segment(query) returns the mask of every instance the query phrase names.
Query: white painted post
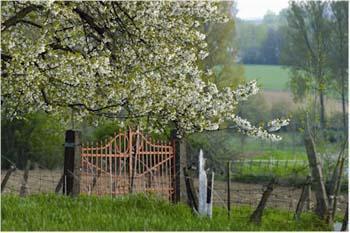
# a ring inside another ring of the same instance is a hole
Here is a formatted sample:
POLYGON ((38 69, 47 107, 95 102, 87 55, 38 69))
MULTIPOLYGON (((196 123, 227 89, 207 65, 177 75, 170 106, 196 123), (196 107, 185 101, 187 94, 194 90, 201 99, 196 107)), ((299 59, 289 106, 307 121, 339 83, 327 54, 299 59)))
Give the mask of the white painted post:
POLYGON ((204 167, 205 167, 205 161, 203 157, 203 152, 204 151, 200 150, 199 157, 199 202, 198 211, 200 215, 207 215, 207 178, 204 167))

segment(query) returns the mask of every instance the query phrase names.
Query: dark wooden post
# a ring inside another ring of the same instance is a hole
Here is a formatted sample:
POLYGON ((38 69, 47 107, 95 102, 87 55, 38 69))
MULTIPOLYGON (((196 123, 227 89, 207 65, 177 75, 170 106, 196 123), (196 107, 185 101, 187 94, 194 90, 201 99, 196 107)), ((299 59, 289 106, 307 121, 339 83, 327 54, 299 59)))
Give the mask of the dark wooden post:
POLYGON ((227 203, 228 217, 230 217, 231 207, 231 200, 230 189, 230 185, 231 169, 231 161, 228 161, 227 166, 227 203))
POLYGON ((198 198, 196 194, 195 188, 194 187, 192 178, 190 177, 188 173, 187 168, 184 167, 183 169, 185 182, 187 195, 188 205, 194 210, 198 212, 198 208, 199 204, 198 202, 198 198))
POLYGON ((68 130, 66 133, 65 144, 64 167, 63 191, 64 194, 73 196, 77 196, 80 191, 80 162, 81 142, 80 144, 81 133, 80 131, 68 130))
POLYGON ((344 218, 342 224, 341 231, 346 231, 348 226, 348 203, 347 206, 344 216, 344 218))
POLYGON ((268 199, 272 192, 274 187, 275 181, 273 178, 272 180, 268 185, 262 196, 262 197, 256 209, 250 217, 250 222, 252 222, 256 224, 260 224, 261 222, 262 215, 268 199))
POLYGON ((184 140, 177 137, 176 130, 173 130, 171 134, 172 141, 174 150, 175 150, 175 169, 174 174, 175 172, 175 177, 173 186, 175 190, 172 200, 176 203, 180 202, 183 198, 183 202, 185 198, 185 195, 180 195, 184 192, 180 189, 186 187, 185 182, 183 170, 180 169, 186 167, 187 167, 186 145, 184 140))
POLYGON ((214 177, 215 173, 213 172, 211 172, 208 177, 207 184, 207 214, 209 218, 212 218, 213 203, 214 185, 214 177))
POLYGON ((174 190, 172 197, 172 201, 177 204, 180 200, 180 169, 179 150, 179 144, 178 140, 176 136, 176 132, 174 129, 171 133, 171 139, 174 152, 174 160, 173 164, 174 168, 174 176, 175 176, 172 182, 172 186, 174 190))
POLYGON ((13 172, 16 170, 16 167, 12 165, 8 171, 7 172, 2 182, 1 183, 1 193, 3 192, 5 188, 11 174, 13 172))

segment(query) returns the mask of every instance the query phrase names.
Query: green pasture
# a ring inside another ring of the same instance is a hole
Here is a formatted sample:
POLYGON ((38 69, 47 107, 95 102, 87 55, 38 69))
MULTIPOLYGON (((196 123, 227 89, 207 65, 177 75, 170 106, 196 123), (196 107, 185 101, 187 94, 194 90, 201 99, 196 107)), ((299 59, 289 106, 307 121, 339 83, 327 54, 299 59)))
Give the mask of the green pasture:
POLYGON ((242 207, 234 206, 230 218, 224 208, 215 207, 213 213, 213 219, 201 218, 193 214, 189 207, 183 204, 172 204, 166 201, 152 197, 141 195, 133 195, 115 198, 109 197, 95 197, 81 196, 77 198, 72 198, 53 194, 51 195, 39 195, 22 198, 15 196, 2 196, 1 205, 1 227, 3 231, 52 231, 56 230, 63 231, 185 231, 298 231, 321 231, 330 230, 330 227, 317 218, 313 213, 303 213, 299 222, 293 221, 293 213, 277 209, 266 209, 262 218, 262 222, 259 226, 248 223, 249 217, 253 210, 251 207, 242 207))
POLYGON ((278 135, 282 137, 282 140, 277 142, 272 142, 267 140, 254 138, 255 137, 244 136, 236 134, 234 137, 229 137, 225 142, 225 146, 230 148, 234 148, 237 154, 241 155, 241 157, 245 157, 248 153, 250 158, 253 154, 253 157, 262 158, 262 156, 268 157, 270 159, 272 154, 274 156, 273 159, 297 159, 306 158, 305 148, 303 142, 303 136, 301 133, 289 132, 279 132, 278 135), (273 154, 269 153, 272 152, 273 154))
POLYGON ((249 80, 257 80, 258 84, 262 86, 263 90, 277 90, 282 91, 287 90, 288 77, 288 73, 287 69, 283 68, 282 66, 274 65, 244 65, 245 75, 246 79, 249 80))
POLYGON ((309 172, 309 166, 307 160, 299 160, 295 161, 291 160, 268 160, 260 159, 258 160, 247 160, 240 162, 236 162, 231 165, 233 172, 233 179, 238 181, 255 182, 269 181, 273 177, 277 178, 279 183, 287 183, 293 185, 299 184, 304 182, 306 177, 309 172))

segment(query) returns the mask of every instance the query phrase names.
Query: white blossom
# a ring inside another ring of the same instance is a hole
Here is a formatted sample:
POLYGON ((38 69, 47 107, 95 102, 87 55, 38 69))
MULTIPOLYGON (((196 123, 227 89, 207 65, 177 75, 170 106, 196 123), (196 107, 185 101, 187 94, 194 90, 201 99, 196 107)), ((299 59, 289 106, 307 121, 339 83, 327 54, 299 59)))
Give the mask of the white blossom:
MULTIPOLYGON (((231 120, 238 130, 249 135, 278 141, 278 137, 261 128, 252 126, 249 122, 235 115, 238 103, 257 93, 258 89, 254 80, 233 90, 229 88, 219 91, 214 83, 202 81, 203 76, 211 74, 198 68, 197 59, 203 59, 208 56, 207 45, 204 34, 199 31, 198 23, 208 21, 221 22, 228 20, 217 11, 216 2, 202 1, 164 1, 158 2, 106 1, 102 3, 93 1, 69 2, 58 1, 47 3, 40 1, 35 2, 23 1, 16 11, 12 3, 4 1, 1 7, 2 25, 22 8, 35 5, 36 9, 24 18, 40 26, 21 23, 2 29, 1 51, 2 55, 2 77, 1 93, 3 102, 2 110, 9 117, 21 117, 26 113, 42 110, 68 117, 72 111, 69 107, 74 108, 79 120, 95 114, 107 117, 117 117, 116 125, 126 125, 132 122, 138 124, 140 128, 161 132, 165 126, 177 127, 179 137, 192 132, 206 130, 216 130, 224 120, 231 120), (93 22, 83 16, 88 15, 93 18, 93 22)), ((284 126, 286 122, 271 122, 272 127, 284 126)))

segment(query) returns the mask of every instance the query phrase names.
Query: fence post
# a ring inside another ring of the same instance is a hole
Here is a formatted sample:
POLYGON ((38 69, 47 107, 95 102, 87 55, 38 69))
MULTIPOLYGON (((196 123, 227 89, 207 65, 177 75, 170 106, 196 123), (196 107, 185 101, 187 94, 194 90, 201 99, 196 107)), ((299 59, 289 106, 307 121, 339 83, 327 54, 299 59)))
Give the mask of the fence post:
POLYGON ((63 185, 64 175, 62 175, 55 189, 55 193, 58 194, 63 185))
POLYGON ((30 160, 27 160, 27 162, 24 172, 22 184, 20 190, 20 196, 23 197, 27 195, 28 191, 28 184, 27 184, 29 172, 30 166, 30 160))
POLYGON ((63 194, 74 196, 78 195, 80 191, 80 161, 81 143, 80 138, 81 140, 81 131, 67 130, 65 137, 65 146, 64 165, 63 194))
POLYGON ((211 176, 210 174, 208 178, 207 191, 207 214, 209 218, 212 218, 213 200, 214 182, 214 177, 215 173, 213 172, 211 172, 211 176))
POLYGON ((7 172, 2 182, 1 183, 1 192, 2 194, 4 190, 11 174, 16 170, 16 167, 12 165, 8 171, 7 172))
POLYGON ((256 224, 260 224, 263 212, 266 205, 268 199, 272 192, 274 187, 275 181, 273 178, 268 185, 262 196, 262 197, 256 209, 250 217, 250 222, 252 222, 256 224))
POLYGON ((195 191, 192 178, 190 177, 188 173, 187 168, 184 167, 183 169, 185 182, 186 186, 186 190, 188 198, 188 203, 192 210, 197 212, 198 210, 198 198, 195 191))
POLYGON ((300 198, 297 205, 296 211, 294 216, 295 220, 299 220, 300 219, 300 215, 303 209, 305 201, 307 200, 308 196, 308 187, 310 186, 311 182, 311 176, 307 176, 306 182, 303 186, 300 198))
POLYGON ((228 217, 230 217, 231 207, 231 201, 230 196, 231 198, 230 191, 230 185, 231 169, 231 161, 228 161, 227 166, 227 203, 228 217))
POLYGON ((348 227, 348 203, 347 206, 344 216, 342 224, 341 231, 346 231, 348 227))
POLYGON ((309 212, 311 209, 311 205, 312 195, 311 184, 307 186, 307 203, 306 208, 309 212))
POLYGON ((185 194, 183 193, 181 189, 182 187, 186 187, 185 181, 185 177, 183 171, 181 168, 187 167, 187 162, 186 145, 184 140, 177 137, 177 134, 175 129, 173 129, 171 135, 173 145, 175 160, 175 172, 174 170, 175 177, 173 186, 175 190, 175 191, 172 198, 173 202, 177 203, 185 200, 185 194))
POLYGON ((199 159, 199 176, 198 180, 199 184, 199 191, 198 206, 198 210, 199 214, 203 215, 207 213, 207 207, 206 203, 207 197, 207 176, 205 170, 205 159, 204 159, 202 150, 200 150, 199 159))
POLYGON ((321 218, 328 222, 330 220, 329 211, 328 199, 322 173, 322 168, 320 164, 320 161, 317 155, 315 145, 312 137, 308 128, 304 138, 304 142, 308 159, 312 177, 312 188, 314 189, 316 198, 316 204, 315 213, 321 218))

